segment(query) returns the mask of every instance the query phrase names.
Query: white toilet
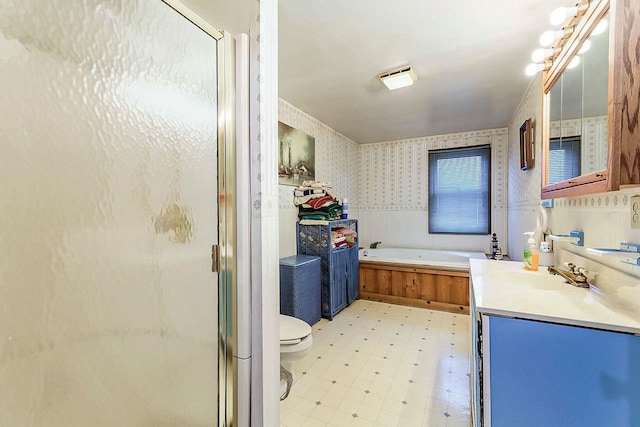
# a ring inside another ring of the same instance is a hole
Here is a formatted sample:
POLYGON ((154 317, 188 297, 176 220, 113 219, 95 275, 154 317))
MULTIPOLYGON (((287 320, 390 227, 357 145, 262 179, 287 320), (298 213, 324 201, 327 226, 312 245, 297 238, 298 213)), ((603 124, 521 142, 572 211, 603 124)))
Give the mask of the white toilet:
POLYGON ((280 364, 293 375, 293 380, 295 381, 295 374, 293 370, 293 362, 306 356, 310 350, 312 343, 312 328, 305 321, 286 315, 281 314, 279 323, 280 335, 280 364))

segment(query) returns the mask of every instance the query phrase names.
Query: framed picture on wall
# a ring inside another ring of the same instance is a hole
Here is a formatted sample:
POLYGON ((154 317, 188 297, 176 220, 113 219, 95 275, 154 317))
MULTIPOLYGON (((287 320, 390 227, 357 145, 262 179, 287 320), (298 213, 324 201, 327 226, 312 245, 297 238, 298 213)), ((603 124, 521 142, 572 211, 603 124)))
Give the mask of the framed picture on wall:
POLYGON ((520 160, 521 170, 525 171, 534 167, 534 137, 533 133, 532 120, 529 118, 521 125, 519 135, 520 133, 520 160))
POLYGON ((279 157, 278 173, 279 179, 279 184, 284 185, 297 186, 301 185, 303 181, 315 179, 315 138, 299 130, 278 121, 279 157))

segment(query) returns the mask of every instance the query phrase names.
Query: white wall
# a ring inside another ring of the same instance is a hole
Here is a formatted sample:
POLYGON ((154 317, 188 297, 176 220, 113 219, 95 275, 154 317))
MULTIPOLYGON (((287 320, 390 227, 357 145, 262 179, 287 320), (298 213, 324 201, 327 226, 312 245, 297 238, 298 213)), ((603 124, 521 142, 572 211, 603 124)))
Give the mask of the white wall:
MULTIPOLYGON (((522 250, 525 242, 523 232, 533 230, 539 210, 541 179, 540 157, 541 153, 540 121, 541 113, 541 79, 539 75, 532 81, 515 113, 509 128, 509 171, 508 206, 509 242, 512 249, 510 254, 513 259, 522 260, 522 250), (519 169, 519 127, 526 118, 534 119, 536 151, 536 163, 533 169, 525 172, 519 169)), ((604 193, 578 197, 556 199, 554 208, 549 210, 550 228, 555 233, 564 234, 573 229, 582 229, 585 233, 585 248, 581 248, 567 243, 559 244, 574 252, 640 277, 640 268, 618 262, 595 257, 586 254, 586 247, 602 247, 617 248, 621 242, 629 242, 640 243, 640 230, 633 230, 630 226, 630 196, 640 194, 640 186, 616 192, 604 193)))
MULTIPOLYGON (((358 187, 359 149, 358 144, 283 100, 279 100, 279 121, 315 137, 316 180, 328 181, 332 184, 336 196, 341 199, 345 197, 349 199, 349 218, 358 218, 358 187)), ((293 203, 293 186, 279 185, 279 236, 280 258, 296 254, 295 226, 298 212, 293 203)))
POLYGON ((522 260, 522 253, 526 240, 523 233, 527 231, 533 231, 536 226, 536 221, 540 211, 541 169, 541 128, 540 121, 542 105, 541 88, 541 78, 538 74, 531 82, 513 117, 509 127, 508 193, 508 235, 509 245, 511 249, 510 258, 516 260, 522 260), (535 144, 533 168, 526 171, 520 169, 519 129, 523 122, 530 117, 534 131, 535 144))
POLYGON ((360 207, 359 211, 361 246, 367 246, 374 241, 382 241, 385 247, 413 247, 454 250, 490 251, 490 237, 486 235, 481 236, 428 234, 428 150, 489 144, 492 148, 491 228, 497 235, 504 253, 508 252, 507 242, 506 178, 506 166, 508 137, 506 128, 501 128, 393 141, 362 145, 360 149, 360 172, 359 181, 360 207))
MULTIPOLYGON (((358 218, 361 246, 367 246, 374 241, 383 241, 384 246, 434 248, 438 249, 488 251, 490 243, 489 236, 428 235, 427 184, 427 157, 429 149, 492 144, 492 230, 497 233, 503 252, 507 252, 506 160, 508 139, 506 128, 425 137, 406 140, 360 145, 281 99, 279 105, 279 120, 316 138, 316 179, 332 182, 337 197, 349 197, 349 218, 358 218)), ((297 210, 292 201, 293 187, 279 185, 280 258, 296 254, 295 237, 295 223, 297 219, 297 210)))
POLYGON ((253 299, 252 324, 252 382, 251 425, 275 426, 279 424, 279 280, 278 259, 278 198, 277 179, 278 149, 277 120, 278 116, 278 0, 262 0, 258 2, 252 2, 250 40, 250 115, 252 220, 252 295, 253 299))

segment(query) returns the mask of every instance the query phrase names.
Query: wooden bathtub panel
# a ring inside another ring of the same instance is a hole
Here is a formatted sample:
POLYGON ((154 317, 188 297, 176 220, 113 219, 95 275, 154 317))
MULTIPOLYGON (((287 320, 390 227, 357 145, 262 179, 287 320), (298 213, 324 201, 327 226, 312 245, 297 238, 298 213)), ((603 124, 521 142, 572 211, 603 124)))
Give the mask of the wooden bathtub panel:
POLYGON ((404 286, 404 294, 401 296, 405 297, 415 299, 419 298, 418 284, 417 283, 419 274, 414 272, 402 272, 402 278, 404 286))
POLYGON ((453 270, 442 270, 432 267, 402 264, 386 264, 370 262, 360 262, 360 290, 362 298, 373 300, 447 311, 468 313, 469 305, 469 275, 467 271, 453 270))
POLYGON ((419 276, 419 294, 418 299, 425 301, 436 301, 436 281, 437 275, 420 273, 419 276))
POLYGON ((372 271, 375 271, 374 277, 375 277, 377 293, 382 294, 390 295, 392 291, 391 288, 392 279, 391 275, 391 271, 386 269, 377 269, 372 271))
POLYGON ((453 304, 461 304, 467 306, 469 305, 469 278, 464 279, 460 277, 454 277, 451 284, 453 304))
POLYGON ((378 293, 377 283, 376 278, 376 270, 372 269, 368 269, 359 268, 359 286, 361 292, 365 292, 378 293))
POLYGON ((404 275, 402 271, 390 270, 391 274, 391 295, 401 297, 405 297, 404 275))

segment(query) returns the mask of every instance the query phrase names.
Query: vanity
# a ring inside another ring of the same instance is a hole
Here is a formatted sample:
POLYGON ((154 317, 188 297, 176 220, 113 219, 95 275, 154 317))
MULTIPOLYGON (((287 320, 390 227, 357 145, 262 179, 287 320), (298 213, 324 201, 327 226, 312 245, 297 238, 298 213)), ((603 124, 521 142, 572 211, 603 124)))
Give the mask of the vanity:
POLYGON ((542 79, 543 85, 542 138, 542 181, 541 198, 568 197, 618 190, 625 187, 640 185, 640 52, 636 49, 640 42, 640 3, 636 0, 591 0, 582 15, 565 22, 565 35, 552 46, 553 54, 546 59, 542 79))
POLYGON ((628 427, 640 425, 640 313, 615 303, 593 290, 575 287, 565 283, 560 277, 551 275, 543 268, 536 272, 524 271, 520 262, 470 260, 471 273, 472 387, 472 426, 477 427, 532 427, 536 426, 589 427, 615 426, 628 427))

